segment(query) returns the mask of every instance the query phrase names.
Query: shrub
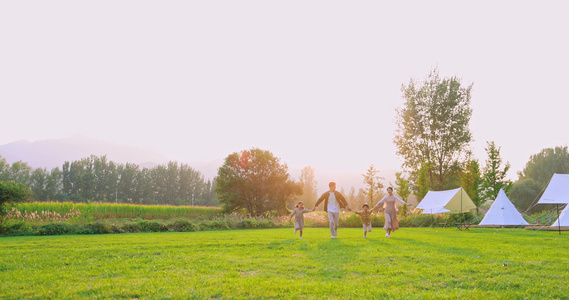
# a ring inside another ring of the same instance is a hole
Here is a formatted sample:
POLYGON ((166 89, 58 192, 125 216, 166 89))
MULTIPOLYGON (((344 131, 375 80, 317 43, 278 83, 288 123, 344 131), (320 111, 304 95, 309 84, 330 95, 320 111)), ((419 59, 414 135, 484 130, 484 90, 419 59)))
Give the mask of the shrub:
POLYGON ((248 218, 249 219, 245 219, 238 223, 238 228, 243 228, 247 229, 256 228, 258 227, 258 223, 256 220, 248 218))
POLYGON ((94 230, 91 225, 92 224, 85 224, 81 226, 80 226, 76 229, 76 233, 79 234, 95 234, 94 230))
POLYGON ((128 233, 136 233, 141 232, 143 231, 139 224, 135 222, 134 222, 123 223, 122 228, 123 230, 128 233))
POLYGON ((154 221, 143 220, 138 222, 138 223, 140 227, 143 232, 156 232, 167 231, 168 229, 165 224, 155 221, 154 221))
POLYGON ((192 232, 197 230, 198 229, 196 225, 189 221, 180 219, 181 220, 176 220, 172 223, 168 224, 168 228, 170 231, 183 232, 192 232))
POLYGON ((264 219, 259 223, 259 227, 262 228, 272 228, 276 227, 276 224, 274 223, 269 219, 264 219))
POLYGON ((218 229, 223 230, 230 229, 230 227, 228 223, 225 219, 217 219, 219 220, 214 220, 210 222, 210 228, 213 229, 218 229))
POLYGON ((385 217, 383 214, 379 215, 375 215, 375 214, 371 216, 371 222, 373 227, 383 227, 383 226, 385 222, 385 217))
POLYGON ((110 226, 104 222, 102 221, 97 221, 93 223, 88 224, 94 234, 108 234, 112 232, 110 226))
POLYGON ((350 213, 346 218, 342 218, 340 221, 340 227, 358 227, 362 226, 362 224, 360 216, 354 213, 350 213))
POLYGON ((0 234, 8 235, 12 236, 16 236, 37 235, 37 229, 32 225, 24 221, 8 221, 0 224, 0 234))
MULTIPOLYGON (((314 213, 309 213, 304 215, 305 223, 306 226, 319 227, 328 227, 329 225, 329 220, 326 213, 324 212, 312 212, 314 213)), ((288 223, 288 218, 286 220, 288 223)))
POLYGON ((450 223, 450 225, 454 225, 458 223, 472 223, 473 219, 474 221, 475 216, 473 213, 469 212, 465 213, 459 214, 450 214, 448 219, 448 223, 450 223))
POLYGON ((114 224, 111 224, 110 227, 110 233, 126 233, 126 232, 122 226, 114 224))
POLYGON ((75 228, 73 225, 66 223, 51 223, 41 226, 38 230, 38 235, 57 235, 70 234, 75 233, 75 228))
POLYGON ((205 231, 210 230, 210 228, 208 222, 201 222, 197 225, 197 229, 200 231, 205 231))

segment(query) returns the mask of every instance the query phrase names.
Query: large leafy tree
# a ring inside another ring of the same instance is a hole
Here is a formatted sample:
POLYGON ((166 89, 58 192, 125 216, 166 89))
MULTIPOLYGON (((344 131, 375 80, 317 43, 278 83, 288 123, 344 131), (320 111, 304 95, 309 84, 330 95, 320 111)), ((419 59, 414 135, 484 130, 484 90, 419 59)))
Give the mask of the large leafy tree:
POLYGON ((57 167, 51 170, 49 175, 47 178, 46 188, 47 200, 51 200, 52 201, 56 198, 59 193, 62 193, 63 189, 63 174, 61 170, 57 167))
POLYGON ((30 198, 31 192, 26 184, 21 183, 17 183, 13 181, 8 181, 6 182, 0 181, 0 216, 3 216, 5 213, 6 205, 10 203, 22 202, 26 201, 30 198))
POLYGON ((225 211, 228 212, 243 210, 253 216, 257 216, 271 210, 276 210, 280 213, 287 213, 286 203, 291 196, 298 195, 302 193, 300 185, 292 181, 288 173, 288 168, 286 164, 281 164, 280 159, 274 156, 271 152, 253 147, 252 149, 234 153, 229 155, 225 160, 224 164, 218 170, 216 191, 220 203, 222 203, 225 211))
POLYGON ((22 161, 13 162, 9 170, 10 176, 10 180, 12 180, 17 183, 21 183, 28 184, 30 183, 30 178, 33 171, 33 168, 27 163, 22 161))
POLYGON ((522 171, 518 173, 519 180, 513 184, 511 191, 509 196, 514 204, 525 211, 535 212, 552 208, 554 206, 546 205, 541 205, 535 206, 536 203, 552 177, 554 173, 565 174, 569 173, 569 152, 567 146, 556 146, 558 147, 542 149, 539 153, 532 155, 522 171))
POLYGON ((30 179, 30 185, 35 199, 41 201, 45 201, 49 200, 49 196, 48 183, 49 174, 45 168, 37 168, 33 170, 30 179))
POLYGON ((537 208, 533 206, 538 200, 538 197, 543 190, 540 184, 536 181, 530 178, 525 178, 527 179, 522 179, 513 184, 509 196, 512 202, 517 208, 523 212, 536 212, 541 211, 544 207, 537 208))
POLYGON ((139 166, 131 163, 127 163, 127 164, 119 166, 118 171, 120 174, 120 180, 117 186, 117 192, 120 196, 123 201, 130 203, 136 203, 142 201, 143 199, 142 195, 139 194, 139 186, 136 181, 136 177, 139 172, 139 166))
POLYGON ((408 85, 402 85, 403 97, 405 101, 403 106, 397 110, 395 143, 398 155, 403 158, 403 167, 410 175, 410 180, 416 180, 420 169, 425 162, 433 167, 426 170, 430 186, 435 190, 449 188, 456 183, 456 167, 463 159, 472 137, 469 127, 469 123, 472 112, 470 105, 472 84, 464 86, 458 77, 440 78, 438 69, 434 68, 423 82, 410 81, 408 85))
POLYGON ((10 165, 6 160, 4 157, 0 156, 0 181, 7 181, 10 179, 10 175, 9 168, 10 170, 10 165))
POLYGON ((487 146, 485 149, 488 155, 483 172, 482 189, 480 198, 484 201, 496 199, 500 189, 504 189, 505 192, 508 193, 512 185, 511 181, 505 179, 510 168, 509 162, 506 162, 502 168, 502 159, 500 155, 500 147, 497 147, 493 141, 491 142, 487 142, 487 146))
POLYGON ((569 173, 569 152, 567 146, 560 146, 553 148, 547 148, 534 155, 532 155, 523 170, 523 171, 518 174, 520 179, 533 179, 544 188, 550 180, 554 173, 565 174, 569 173))

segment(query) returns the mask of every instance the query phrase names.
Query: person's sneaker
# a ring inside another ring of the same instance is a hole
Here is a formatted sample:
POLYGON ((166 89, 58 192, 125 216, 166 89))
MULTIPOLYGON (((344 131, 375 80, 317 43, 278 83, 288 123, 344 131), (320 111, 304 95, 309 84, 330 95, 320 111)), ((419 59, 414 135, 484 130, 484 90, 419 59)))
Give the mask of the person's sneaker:
POLYGON ((296 234, 297 230, 296 228, 294 231, 294 234, 296 234))
POLYGON ((300 235, 299 239, 303 239, 302 235, 301 237, 300 235))
POLYGON ((336 236, 331 236, 332 239, 336 238, 334 237, 336 236))
POLYGON ((388 238, 391 236, 387 233, 386 236, 388 238))

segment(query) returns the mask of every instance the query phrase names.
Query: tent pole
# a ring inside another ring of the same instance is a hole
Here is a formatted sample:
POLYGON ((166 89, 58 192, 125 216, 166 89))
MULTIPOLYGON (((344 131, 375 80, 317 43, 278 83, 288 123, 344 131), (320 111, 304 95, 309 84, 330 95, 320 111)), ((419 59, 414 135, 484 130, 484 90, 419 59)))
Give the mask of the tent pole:
POLYGON ((561 235, 560 223, 559 216, 559 205, 557 202, 556 206, 557 210, 557 214, 558 218, 557 219, 558 225, 559 235, 561 235))
POLYGON ((465 219, 465 215, 463 211, 462 200, 462 186, 460 191, 461 199, 461 213, 463 213, 463 224, 467 223, 466 222, 465 219))

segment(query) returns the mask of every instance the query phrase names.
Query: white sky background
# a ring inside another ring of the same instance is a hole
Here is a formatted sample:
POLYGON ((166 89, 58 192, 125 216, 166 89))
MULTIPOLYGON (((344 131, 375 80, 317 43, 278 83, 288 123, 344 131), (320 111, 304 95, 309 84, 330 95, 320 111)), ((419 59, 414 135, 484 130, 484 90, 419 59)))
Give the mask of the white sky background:
POLYGON ((402 106, 401 87, 412 78, 422 81, 436 65, 442 77, 459 76, 465 86, 473 82, 471 130, 475 140, 472 145, 476 158, 484 163, 486 141, 494 141, 501 149, 502 158, 513 165, 509 177, 515 179, 531 156, 544 148, 567 145, 569 101, 567 94, 569 79, 569 1, 291 1, 114 1, 1 1, 0 9, 0 145, 23 139, 31 141, 82 134, 93 138, 152 149, 174 160, 194 162, 225 158, 228 154, 253 147, 269 150, 290 166, 309 166, 334 172, 353 170, 364 172, 370 166, 401 169, 393 141, 395 131, 395 108, 402 106))

